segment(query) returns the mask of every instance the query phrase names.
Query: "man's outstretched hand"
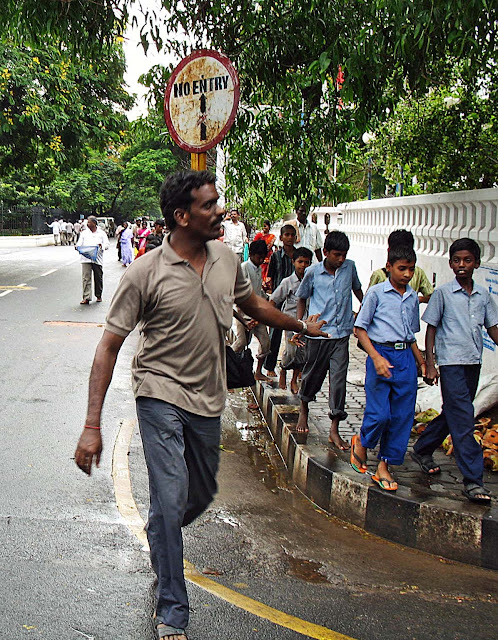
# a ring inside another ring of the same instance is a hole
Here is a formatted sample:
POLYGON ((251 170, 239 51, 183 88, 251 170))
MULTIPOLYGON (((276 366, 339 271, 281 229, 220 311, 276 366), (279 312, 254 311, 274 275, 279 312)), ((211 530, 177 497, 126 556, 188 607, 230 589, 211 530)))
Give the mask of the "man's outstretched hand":
POLYGON ((317 337, 330 338, 329 334, 320 330, 326 324, 326 320, 318 320, 320 316, 319 314, 314 314, 316 315, 309 316, 306 321, 307 327, 306 336, 317 337))
POLYGON ((75 453, 75 461, 78 467, 86 474, 91 475, 92 464, 95 462, 95 466, 99 467, 100 460, 102 449, 102 442, 100 430, 96 429, 84 428, 79 440, 75 453))

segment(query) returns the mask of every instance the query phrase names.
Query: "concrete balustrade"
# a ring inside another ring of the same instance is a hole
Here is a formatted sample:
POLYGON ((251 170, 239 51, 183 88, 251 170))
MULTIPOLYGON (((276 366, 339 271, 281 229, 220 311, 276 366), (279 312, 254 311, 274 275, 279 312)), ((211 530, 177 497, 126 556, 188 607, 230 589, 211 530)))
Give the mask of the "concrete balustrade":
MULTIPOLYGON (((482 251, 481 266, 475 273, 475 281, 489 289, 498 304, 498 189, 478 190, 353 202, 341 204, 334 210, 338 212, 336 225, 330 223, 330 229, 339 228, 347 234, 352 245, 348 256, 356 262, 359 275, 365 291, 372 271, 385 265, 387 254, 387 238, 393 230, 403 228, 410 230, 414 235, 417 264, 424 269, 429 279, 439 286, 455 277, 448 265, 449 245, 458 238, 469 237, 477 241, 482 251)), ((498 363, 498 354, 493 343, 486 339, 483 360, 485 372, 497 371, 498 363)), ((317 209, 319 228, 324 232, 323 209, 317 209)))

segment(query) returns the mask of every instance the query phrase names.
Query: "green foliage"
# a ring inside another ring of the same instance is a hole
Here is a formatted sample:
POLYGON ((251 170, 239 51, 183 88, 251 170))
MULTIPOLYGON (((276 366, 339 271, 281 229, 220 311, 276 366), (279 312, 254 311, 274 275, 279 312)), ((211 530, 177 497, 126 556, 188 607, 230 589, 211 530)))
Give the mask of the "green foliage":
POLYGON ((60 43, 47 43, 43 48, 15 47, 11 40, 0 40, 0 170, 6 172, 29 166, 33 177, 42 182, 50 181, 56 167, 69 167, 78 165, 85 160, 88 145, 103 151, 110 145, 119 143, 128 122, 122 110, 131 107, 133 100, 123 88, 124 59, 119 45, 110 50, 107 57, 90 64, 60 47, 60 43))
MULTIPOLYGON (((437 82, 442 60, 465 60, 469 74, 477 80, 490 73, 496 53, 497 4, 482 0, 378 0, 367 2, 351 0, 306 0, 296 3, 291 0, 239 0, 235 5, 227 0, 212 0, 200 3, 195 0, 162 0, 169 13, 165 21, 165 32, 188 32, 189 39, 170 40, 163 45, 181 55, 207 42, 211 47, 224 51, 234 62, 241 78, 241 105, 236 123, 227 137, 229 197, 242 197, 248 190, 257 189, 260 200, 265 191, 281 190, 278 200, 304 198, 313 203, 336 200, 353 191, 332 170, 334 156, 346 164, 352 146, 361 146, 361 135, 396 107, 399 100, 423 95, 437 82)), ((367 172, 363 162, 363 180, 367 172)))
POLYGON ((420 98, 411 97, 401 101, 387 120, 379 126, 372 150, 377 167, 391 183, 404 181, 406 194, 420 193, 423 184, 428 192, 494 187, 498 182, 498 85, 495 80, 498 69, 476 86, 475 78, 467 78, 461 72, 453 75, 451 83, 432 89, 420 98), (412 177, 416 177, 416 184, 412 184, 412 177))

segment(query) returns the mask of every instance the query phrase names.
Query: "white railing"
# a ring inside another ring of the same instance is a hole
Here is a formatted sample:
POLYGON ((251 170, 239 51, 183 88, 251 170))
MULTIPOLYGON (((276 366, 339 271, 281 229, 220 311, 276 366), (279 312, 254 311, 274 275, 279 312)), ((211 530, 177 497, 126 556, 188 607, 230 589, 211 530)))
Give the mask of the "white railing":
MULTIPOLYGON (((342 214, 340 229, 348 235, 351 245, 348 256, 355 261, 362 284, 365 292, 372 271, 385 265, 387 254, 387 238, 394 229, 409 229, 414 235, 418 263, 437 286, 451 280, 454 276, 448 264, 448 250, 452 242, 459 238, 469 237, 477 241, 481 248, 481 266, 475 273, 475 281, 487 288, 498 304, 498 189, 477 190, 344 203, 338 206, 342 214)), ((485 370, 496 369, 498 365, 498 354, 493 343, 487 338, 483 362, 485 370)))

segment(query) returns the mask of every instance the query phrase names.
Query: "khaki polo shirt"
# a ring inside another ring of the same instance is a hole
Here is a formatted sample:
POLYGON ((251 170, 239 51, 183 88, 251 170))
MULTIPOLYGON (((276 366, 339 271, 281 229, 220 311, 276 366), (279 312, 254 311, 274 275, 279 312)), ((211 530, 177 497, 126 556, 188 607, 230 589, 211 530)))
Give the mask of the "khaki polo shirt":
POLYGON ((113 297, 106 321, 106 330, 125 338, 140 323, 140 338, 132 367, 134 397, 144 396, 162 400, 199 415, 209 417, 219 416, 224 408, 226 391, 225 350, 225 333, 232 324, 233 304, 242 302, 250 296, 252 289, 251 283, 242 273, 237 255, 217 240, 206 243, 207 259, 201 278, 192 266, 173 251, 167 237, 162 246, 144 255, 130 265, 124 274, 113 297))

